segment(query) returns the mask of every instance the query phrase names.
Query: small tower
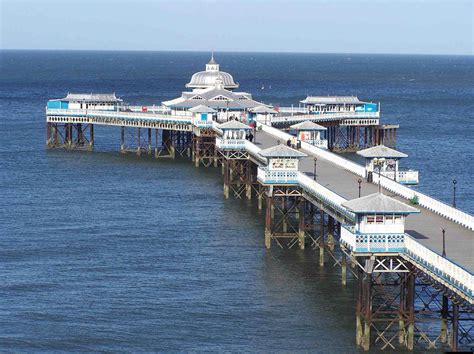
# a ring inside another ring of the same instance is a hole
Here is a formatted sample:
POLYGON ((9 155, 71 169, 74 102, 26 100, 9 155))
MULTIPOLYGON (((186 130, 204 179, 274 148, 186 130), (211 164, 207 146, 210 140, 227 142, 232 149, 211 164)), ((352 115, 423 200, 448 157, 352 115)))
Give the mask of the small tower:
POLYGON ((404 251, 405 220, 408 214, 419 213, 419 210, 413 207, 381 193, 375 193, 370 195, 344 202, 342 206, 355 214, 355 226, 343 225, 341 232, 341 244, 354 253, 396 253, 404 251))
POLYGON ((217 113, 217 111, 212 108, 202 105, 198 105, 188 110, 193 114, 193 118, 192 120, 194 125, 198 127, 211 127, 213 123, 213 115, 217 113))
POLYGON ((408 170, 400 170, 399 165, 399 160, 408 156, 408 155, 393 149, 387 147, 383 145, 378 145, 357 152, 357 154, 363 156, 366 160, 366 177, 369 182, 373 182, 373 174, 376 173, 403 184, 417 185, 419 181, 418 178, 418 171, 408 170))
POLYGON ((299 160, 307 156, 307 155, 297 150, 291 148, 282 144, 260 151, 260 155, 268 159, 268 165, 265 167, 258 167, 257 178, 262 184, 268 184, 285 185, 298 184, 298 166, 299 160))
POLYGON ((222 136, 216 138, 216 145, 219 149, 228 150, 238 150, 245 149, 245 142, 248 135, 252 129, 251 127, 247 125, 235 120, 230 121, 222 124, 220 124, 218 128, 222 130, 222 136))
POLYGON ((290 128, 296 131, 296 135, 299 140, 307 143, 314 146, 321 148, 327 149, 328 145, 327 138, 322 136, 327 130, 327 128, 310 121, 306 121, 290 126, 290 128))
POLYGON ((214 56, 212 51, 211 58, 207 64, 206 65, 206 71, 210 72, 219 71, 219 64, 215 61, 214 56))

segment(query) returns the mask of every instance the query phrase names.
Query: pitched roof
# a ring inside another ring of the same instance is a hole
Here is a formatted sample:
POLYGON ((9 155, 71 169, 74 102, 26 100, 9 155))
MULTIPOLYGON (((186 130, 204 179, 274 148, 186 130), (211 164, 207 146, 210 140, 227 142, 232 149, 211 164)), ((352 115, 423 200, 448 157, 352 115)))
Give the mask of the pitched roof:
POLYGON ((218 126, 220 129, 239 130, 244 129, 248 129, 248 130, 252 129, 251 127, 243 123, 236 120, 232 120, 225 123, 223 123, 218 126))
POLYGON ((281 157, 298 158, 302 158, 307 156, 306 154, 294 149, 282 144, 280 144, 263 150, 259 152, 260 155, 264 157, 274 157, 276 158, 281 157))
POLYGON ((273 109, 269 107, 264 105, 261 105, 250 109, 251 112, 256 113, 267 113, 276 114, 277 112, 273 109))
POLYGON ((113 101, 117 102, 122 101, 121 99, 116 97, 115 93, 109 93, 105 94, 97 93, 98 94, 90 93, 68 93, 66 97, 62 100, 77 101, 82 101, 103 102, 108 102, 113 101))
POLYGON ((389 148, 383 145, 378 145, 373 147, 372 147, 359 151, 357 151, 357 154, 367 158, 402 158, 407 157, 409 156, 405 154, 396 150, 389 148))
POLYGON ((213 113, 217 112, 217 111, 211 108, 204 105, 198 105, 188 110, 194 113, 213 113))
POLYGON ((310 121, 306 121, 290 126, 290 128, 298 130, 327 130, 327 128, 310 121))
POLYGON ((300 101, 301 103, 312 104, 324 104, 322 105, 329 104, 357 104, 364 103, 357 98, 359 97, 353 96, 307 96, 305 100, 300 101))
POLYGON ((342 203, 342 206, 357 214, 366 213, 376 213, 380 214, 393 213, 404 214, 417 213, 421 212, 419 210, 411 206, 401 202, 391 197, 385 195, 381 193, 375 193, 370 195, 355 199, 347 201, 342 203))

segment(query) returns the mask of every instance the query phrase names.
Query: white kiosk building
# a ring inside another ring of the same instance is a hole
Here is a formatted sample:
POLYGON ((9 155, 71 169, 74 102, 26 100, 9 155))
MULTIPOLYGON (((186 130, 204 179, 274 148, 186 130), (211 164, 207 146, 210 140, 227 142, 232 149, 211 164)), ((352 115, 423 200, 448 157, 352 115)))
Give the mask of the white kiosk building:
POLYGON ((357 253, 395 253, 404 251, 405 227, 405 218, 410 214, 419 213, 418 209, 378 192, 370 195, 344 202, 342 206, 354 213, 356 217, 355 225, 344 225, 341 229, 341 243, 352 252, 357 253))
POLYGON ((373 173, 379 173, 384 176, 400 183, 401 184, 414 185, 419 184, 418 171, 410 170, 401 170, 399 167, 399 160, 402 158, 408 157, 408 155, 393 149, 387 147, 383 145, 378 145, 357 152, 357 154, 363 156, 366 160, 366 177, 370 183, 373 179, 373 173))
POLYGON ((216 146, 221 149, 226 150, 241 150, 245 149, 246 138, 252 129, 251 127, 238 121, 233 120, 228 122, 221 124, 217 127, 222 131, 222 136, 216 138, 216 146))
POLYGON ((309 143, 311 145, 321 148, 328 149, 328 143, 327 138, 322 136, 327 130, 327 128, 310 121, 305 121, 300 123, 290 126, 290 128, 296 131, 296 135, 298 140, 309 143))
POLYGON ((263 150, 259 152, 260 155, 268 159, 268 165, 265 167, 258 167, 257 178, 262 184, 298 184, 298 166, 299 160, 307 156, 307 155, 299 151, 282 144, 263 150))
POLYGON ((217 111, 209 107, 203 105, 199 105, 189 109, 189 112, 191 112, 193 116, 193 120, 192 120, 194 125, 201 128, 204 127, 212 127, 212 126, 214 119, 213 119, 217 111))

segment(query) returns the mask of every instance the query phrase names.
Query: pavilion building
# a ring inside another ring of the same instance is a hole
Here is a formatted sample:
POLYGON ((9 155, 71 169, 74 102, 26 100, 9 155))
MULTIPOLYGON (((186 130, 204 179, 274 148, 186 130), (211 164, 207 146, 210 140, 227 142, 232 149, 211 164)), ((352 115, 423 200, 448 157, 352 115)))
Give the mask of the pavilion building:
POLYGON ((232 90, 239 87, 239 84, 235 82, 231 74, 219 70, 219 65, 212 56, 210 60, 206 65, 206 70, 194 74, 186 87, 193 90, 189 92, 182 92, 182 96, 162 103, 164 107, 170 110, 172 114, 181 115, 189 115, 188 111, 197 106, 204 106, 216 111, 216 119, 221 122, 231 120, 251 120, 256 114, 253 110, 258 107, 264 107, 270 109, 272 108, 264 104, 253 99, 251 94, 246 92, 236 92, 232 90))

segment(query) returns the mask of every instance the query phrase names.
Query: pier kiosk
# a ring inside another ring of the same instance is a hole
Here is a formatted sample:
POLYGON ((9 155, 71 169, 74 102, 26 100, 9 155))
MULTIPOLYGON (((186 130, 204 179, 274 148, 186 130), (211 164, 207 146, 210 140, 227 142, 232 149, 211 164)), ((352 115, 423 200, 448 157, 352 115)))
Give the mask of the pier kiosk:
POLYGON ((300 249, 304 249, 305 245, 305 223, 304 218, 305 212, 305 201, 302 190, 299 186, 299 173, 298 168, 299 160, 307 156, 306 154, 282 144, 263 150, 258 153, 269 161, 266 167, 258 166, 257 179, 267 190, 266 195, 265 244, 266 248, 270 248, 272 239, 279 246, 283 248, 285 243, 290 248, 298 243, 300 249))
POLYGON ((203 105, 199 105, 194 107, 189 109, 189 110, 192 114, 193 118, 192 120, 194 125, 198 127, 212 127, 214 115, 218 112, 214 109, 203 105))
POLYGON ((414 345, 414 324, 415 320, 414 307, 415 277, 400 254, 404 254, 406 238, 410 238, 405 233, 405 219, 409 214, 420 213, 417 209, 381 193, 377 193, 345 202, 341 205, 355 214, 355 225, 342 225, 340 242, 342 251, 351 258, 358 268, 359 292, 356 309, 356 343, 365 350, 369 350, 371 337, 370 332, 373 327, 379 340, 388 340, 386 331, 394 324, 398 324, 398 332, 390 338, 398 337, 400 344, 405 344, 408 350, 412 350, 414 345), (398 296, 383 291, 384 282, 394 282, 391 276, 398 282, 399 292, 398 296), (384 301, 380 304, 373 302, 374 298, 384 301))
POLYGON ((418 171, 408 170, 401 170, 399 167, 399 160, 402 158, 408 157, 408 155, 393 149, 387 147, 383 145, 379 145, 356 152, 358 154, 366 159, 366 177, 369 182, 373 182, 373 174, 376 173, 386 177, 402 184, 413 185, 418 184, 418 171))
POLYGON ((262 105, 252 108, 249 109, 250 114, 249 115, 249 121, 254 121, 265 124, 271 126, 272 117, 276 115, 278 112, 272 108, 264 105, 262 105))
POLYGON ((245 124, 238 121, 233 120, 228 122, 221 124, 217 127, 222 131, 222 136, 216 137, 216 146, 220 149, 236 150, 240 150, 245 149, 245 143, 252 129, 251 127, 245 124))
POLYGON ((343 225, 341 232, 341 241, 347 249, 354 253, 395 253, 402 252, 404 248, 405 219, 408 214, 419 213, 419 210, 413 207, 381 193, 375 193, 370 195, 344 202, 342 206, 354 213, 356 217, 354 226, 343 225))
MULTIPOLYGON (((242 198, 245 192, 246 199, 251 199, 254 170, 254 164, 250 161, 248 152, 246 149, 246 142, 252 129, 251 127, 236 120, 231 120, 218 126, 219 134, 216 138, 216 147, 222 162, 222 172, 224 176, 224 195, 226 199, 232 194, 237 198, 242 198)), ((261 203, 259 196, 259 207, 261 203)))
POLYGON ((257 177, 259 182, 263 184, 298 184, 298 163, 300 159, 307 156, 307 155, 299 151, 282 144, 260 151, 260 155, 268 159, 268 165, 265 167, 258 167, 258 172, 257 177))
POLYGON ((327 128, 310 121, 306 121, 290 126, 290 129, 296 130, 296 135, 298 140, 309 143, 311 145, 321 148, 328 149, 328 144, 327 140, 323 135, 327 130, 327 128))

